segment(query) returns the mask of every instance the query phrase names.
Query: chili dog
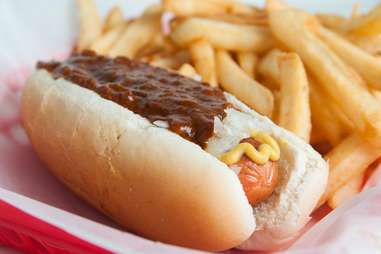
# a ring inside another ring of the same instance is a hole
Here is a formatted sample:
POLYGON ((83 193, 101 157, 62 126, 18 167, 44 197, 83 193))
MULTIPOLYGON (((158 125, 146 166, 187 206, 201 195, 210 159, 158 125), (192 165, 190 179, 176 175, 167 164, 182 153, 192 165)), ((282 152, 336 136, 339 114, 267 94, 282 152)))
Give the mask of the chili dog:
POLYGON ((231 95, 208 85, 166 70, 122 57, 108 58, 86 50, 81 54, 75 54, 65 61, 39 63, 36 71, 29 79, 22 97, 22 117, 25 128, 36 152, 54 174, 79 196, 122 225, 128 230, 151 239, 193 248, 217 251, 237 247, 245 249, 269 250, 278 248, 307 222, 310 214, 324 191, 327 179, 327 165, 318 153, 300 139, 250 109, 231 95))

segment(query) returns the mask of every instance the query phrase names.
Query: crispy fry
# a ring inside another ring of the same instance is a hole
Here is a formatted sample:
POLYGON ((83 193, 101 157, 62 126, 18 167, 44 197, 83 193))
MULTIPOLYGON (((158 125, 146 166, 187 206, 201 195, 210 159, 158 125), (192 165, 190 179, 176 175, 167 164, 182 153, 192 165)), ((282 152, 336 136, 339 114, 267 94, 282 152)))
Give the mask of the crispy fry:
POLYGON ((337 144, 348 134, 352 127, 350 122, 348 122, 347 118, 343 118, 342 113, 328 96, 322 91, 317 88, 315 83, 310 78, 310 100, 312 116, 312 123, 314 127, 313 129, 318 130, 329 142, 333 146, 337 144))
POLYGON ((143 48, 139 50, 135 57, 136 59, 150 58, 150 56, 157 54, 166 54, 175 53, 178 49, 174 43, 171 40, 160 33, 156 33, 153 37, 151 41, 143 48))
POLYGON ((120 24, 120 25, 109 30, 105 33, 103 34, 99 37, 91 44, 90 49, 93 50, 99 54, 106 55, 111 47, 112 47, 121 36, 123 32, 126 28, 126 24, 120 24))
POLYGON ((372 93, 373 95, 379 102, 381 105, 381 91, 379 90, 372 90, 372 93))
POLYGON ((197 17, 204 18, 231 23, 235 24, 244 25, 266 26, 268 26, 268 21, 267 16, 255 16, 243 14, 219 14, 215 15, 211 15, 199 16, 197 17))
POLYGON ((319 13, 321 14, 316 14, 316 16, 321 24, 326 27, 335 31, 342 31, 346 23, 349 22, 349 19, 345 17, 333 14, 325 14, 319 13))
POLYGON ((159 3, 155 4, 153 4, 147 7, 144 11, 142 15, 143 16, 149 16, 161 14, 163 11, 163 6, 159 3))
POLYGON ((252 78, 255 79, 256 69, 258 58, 254 53, 250 52, 238 52, 237 55, 237 59, 238 63, 240 66, 246 73, 248 75, 252 78))
POLYGON ((318 80, 320 86, 324 88, 350 120, 354 123, 356 130, 370 141, 381 147, 381 113, 379 104, 367 89, 357 78, 348 66, 323 43, 309 28, 314 24, 315 20, 303 12, 294 9, 287 8, 279 10, 271 9, 269 19, 271 28, 276 37, 284 43, 290 48, 299 54, 305 64, 318 80))
POLYGON ((280 101, 279 118, 278 122, 279 126, 284 127, 303 139, 308 143, 309 141, 311 129, 311 118, 309 98, 309 85, 304 67, 298 55, 294 53, 288 53, 279 57, 278 60, 280 75, 280 101))
POLYGON ((227 13, 231 6, 234 1, 224 1, 202 0, 162 0, 162 4, 165 11, 173 12, 178 16, 183 16, 204 15, 209 15, 227 13))
POLYGON ((174 70, 179 68, 179 67, 185 63, 189 62, 191 60, 189 52, 185 50, 181 50, 173 54, 167 55, 163 55, 159 54, 154 56, 149 62, 153 65, 155 66, 174 70))
POLYGON ((358 174, 360 175, 356 175, 350 179, 347 183, 342 186, 329 198, 327 202, 329 206, 333 209, 335 209, 346 201, 350 199, 361 191, 361 189, 363 182, 364 174, 358 174))
POLYGON ((216 87, 218 86, 216 72, 215 55, 214 50, 208 41, 204 39, 195 42, 191 44, 189 48, 192 59, 193 62, 197 71, 201 76, 203 81, 209 83, 211 86, 216 87))
POLYGON ((330 170, 329 178, 327 188, 325 193, 320 200, 320 204, 322 204, 336 192, 341 187, 349 181, 353 177, 364 173, 368 166, 379 157, 381 156, 381 149, 376 147, 365 141, 356 134, 352 134, 344 140, 324 157, 328 161, 330 170))
POLYGON ((114 6, 109 12, 106 17, 105 20, 103 27, 103 32, 106 32, 113 29, 114 28, 119 26, 124 23, 123 14, 123 13, 119 6, 114 6))
POLYGON ((213 47, 222 49, 238 51, 249 51, 262 52, 271 48, 274 44, 270 31, 266 28, 255 26, 231 24, 225 22, 202 18, 188 18, 176 26, 170 37, 178 44, 184 47, 199 39, 204 38, 208 40, 213 47))
POLYGON ((278 57, 285 53, 278 49, 273 49, 273 50, 266 54, 260 61, 258 65, 258 73, 264 77, 272 81, 272 83, 276 86, 273 88, 279 89, 280 85, 280 72, 278 62, 278 57))
MULTIPOLYGON (((324 143, 328 143, 331 147, 331 145, 327 140, 327 139, 322 130, 321 130, 318 128, 320 127, 315 124, 314 123, 312 115, 313 115, 312 108, 311 111, 311 122, 313 123, 312 125, 310 139, 310 144, 314 145, 318 145, 324 143)), ((319 152, 321 152, 317 150, 318 149, 314 149, 316 150, 319 152)), ((310 104, 312 104, 311 101, 310 104)))
POLYGON ((149 44, 154 37, 156 33, 160 33, 160 24, 159 20, 161 15, 149 15, 137 19, 128 24, 128 26, 119 40, 114 45, 110 50, 109 53, 111 57, 120 56, 124 56, 132 58, 136 56, 139 51, 149 44))
POLYGON ((225 90, 231 93, 246 104, 260 113, 269 116, 271 116, 273 110, 274 100, 271 91, 254 80, 252 79, 238 66, 227 52, 222 50, 217 50, 217 62, 218 78, 221 85, 225 90))
POLYGON ((360 2, 356 1, 352 6, 351 17, 352 19, 356 18, 360 16, 360 2))
POLYGON ((201 78, 197 73, 197 72, 193 66, 187 63, 185 63, 179 68, 178 73, 184 76, 186 76, 194 79, 199 81, 201 78))
POLYGON ((381 3, 364 15, 362 15, 352 19, 351 22, 348 22, 343 29, 346 32, 351 34, 364 35, 376 35, 381 33, 381 3))
POLYGON ((77 1, 79 8, 80 28, 80 32, 78 41, 77 46, 77 51, 81 51, 89 47, 92 42, 101 34, 102 27, 100 18, 94 0, 79 0, 77 1))
POLYGON ((260 16, 266 16, 266 13, 262 10, 250 5, 240 3, 237 1, 230 7, 229 12, 229 13, 234 14, 242 14, 246 15, 259 17, 260 16))
POLYGON ((367 36, 350 35, 346 37, 353 43, 368 53, 380 59, 381 55, 381 34, 377 34, 379 35, 367 36))
POLYGON ((279 90, 276 90, 272 91, 274 99, 274 105, 273 112, 271 118, 274 123, 278 123, 279 119, 280 100, 280 92, 279 90))
POLYGON ((362 75, 363 78, 372 86, 377 89, 381 89, 381 60, 374 57, 370 55, 335 33, 323 27, 319 27, 318 34, 324 42, 326 42, 335 52, 338 55, 351 66, 362 75))

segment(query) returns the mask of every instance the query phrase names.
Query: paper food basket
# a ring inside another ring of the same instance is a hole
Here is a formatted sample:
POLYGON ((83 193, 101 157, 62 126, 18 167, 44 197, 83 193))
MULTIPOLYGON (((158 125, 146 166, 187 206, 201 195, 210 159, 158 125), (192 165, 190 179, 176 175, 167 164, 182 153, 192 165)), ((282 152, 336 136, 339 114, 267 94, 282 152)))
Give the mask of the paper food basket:
MULTIPOLYGON (((74 0, 52 1, 45 0, 25 1, 2 0, 0 4, 0 177, 0 245, 8 246, 30 253, 141 253, 147 254, 174 253, 192 254, 201 252, 151 241, 121 230, 118 226, 73 195, 50 174, 34 153, 20 123, 19 108, 20 92, 33 68, 37 60, 64 59, 70 52, 78 32, 78 22, 74 0)), ((323 208, 318 211, 296 241, 285 253, 381 253, 381 186, 376 184, 381 182, 380 168, 367 183, 367 190, 328 215, 329 209, 323 208)), ((290 1, 298 6, 332 12, 348 13, 351 7, 351 1, 290 1)), ((157 1, 113 0, 115 1, 96 1, 103 16, 108 9, 116 3, 122 6, 126 15, 135 15, 141 12, 146 6, 157 1)), ((374 5, 377 1, 363 1, 364 8, 374 5)), ((233 250, 225 253, 245 253, 233 250)))

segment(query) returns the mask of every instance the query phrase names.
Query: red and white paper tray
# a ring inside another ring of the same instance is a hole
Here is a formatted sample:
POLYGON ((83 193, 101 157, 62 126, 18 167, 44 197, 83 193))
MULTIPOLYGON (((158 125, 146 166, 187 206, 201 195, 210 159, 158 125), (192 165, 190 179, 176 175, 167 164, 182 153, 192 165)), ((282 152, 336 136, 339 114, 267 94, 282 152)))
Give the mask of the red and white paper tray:
MULTIPOLYGON (((24 1, 18 0, 0 0, 0 7, 0 224, 0 245, 6 246, 33 253, 136 253, 151 254, 170 253, 189 254, 202 252, 187 249, 147 240, 122 230, 110 220, 77 198, 55 179, 38 159, 32 149, 20 123, 19 108, 20 93, 27 77, 33 69, 36 60, 63 59, 68 55, 74 43, 78 26, 74 0, 49 1, 45 0, 24 1)), ((299 238, 285 253, 381 253, 381 184, 381 167, 367 183, 365 191, 333 212, 324 207, 315 213, 310 223, 301 233, 299 238)), ((324 11, 348 13, 353 1, 289 1, 304 8, 319 8, 324 11)), ((119 3, 127 15, 137 15, 146 5, 157 1, 148 1, 120 0, 119 3)), ((105 1, 97 1, 102 14, 118 1, 105 1)), ((362 1, 362 8, 376 5, 376 1, 362 1)), ((0 253, 6 249, 0 247, 0 253)), ((234 250, 227 253, 239 252, 234 250)))

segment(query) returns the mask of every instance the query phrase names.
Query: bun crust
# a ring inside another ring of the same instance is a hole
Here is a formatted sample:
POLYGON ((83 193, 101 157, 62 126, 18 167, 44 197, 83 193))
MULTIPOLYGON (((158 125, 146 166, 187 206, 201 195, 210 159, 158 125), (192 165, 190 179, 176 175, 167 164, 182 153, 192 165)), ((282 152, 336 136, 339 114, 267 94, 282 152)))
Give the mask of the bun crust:
POLYGON ((237 246, 242 249, 271 250, 281 248, 308 221, 309 216, 325 188, 328 172, 327 165, 318 153, 293 134, 277 126, 247 107, 229 94, 225 96, 235 107, 226 111, 227 115, 223 121, 215 121, 215 135, 210 139, 206 151, 166 129, 157 127, 144 118, 117 104, 102 98, 95 93, 63 79, 54 80, 46 70, 38 70, 30 78, 22 96, 22 116, 25 128, 39 157, 60 180, 82 198, 129 230, 145 237, 182 246, 213 251, 225 250, 237 246), (222 152, 230 148, 248 135, 251 128, 269 132, 278 140, 281 148, 280 171, 280 181, 272 197, 252 208, 248 202, 238 178, 234 172, 216 158, 222 152))
POLYGON ((39 157, 60 180, 82 198, 107 215, 111 217, 129 230, 142 236, 165 242, 193 248, 215 251, 228 249, 238 245, 248 238, 255 229, 255 220, 252 207, 248 203, 238 178, 226 165, 194 144, 165 129, 156 127, 147 120, 113 102, 103 99, 95 93, 62 79, 54 80, 45 70, 39 70, 32 75, 24 91, 22 99, 22 117, 25 128, 39 157))

